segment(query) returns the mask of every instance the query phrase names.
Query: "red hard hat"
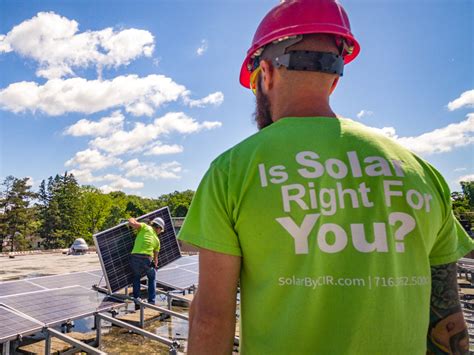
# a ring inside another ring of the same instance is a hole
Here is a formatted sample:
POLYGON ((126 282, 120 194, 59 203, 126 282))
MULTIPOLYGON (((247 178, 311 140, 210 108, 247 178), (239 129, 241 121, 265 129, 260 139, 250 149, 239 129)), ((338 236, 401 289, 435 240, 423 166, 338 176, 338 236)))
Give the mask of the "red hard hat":
POLYGON ((250 75, 252 70, 251 63, 254 55, 259 49, 272 42, 286 37, 300 35, 318 33, 323 33, 334 34, 343 37, 346 41, 353 49, 351 53, 344 56, 344 63, 346 64, 352 61, 360 52, 360 46, 352 34, 348 17, 345 11, 341 5, 337 0, 284 0, 267 14, 260 24, 253 38, 252 44, 242 65, 240 76, 240 83, 245 87, 249 88, 250 75))

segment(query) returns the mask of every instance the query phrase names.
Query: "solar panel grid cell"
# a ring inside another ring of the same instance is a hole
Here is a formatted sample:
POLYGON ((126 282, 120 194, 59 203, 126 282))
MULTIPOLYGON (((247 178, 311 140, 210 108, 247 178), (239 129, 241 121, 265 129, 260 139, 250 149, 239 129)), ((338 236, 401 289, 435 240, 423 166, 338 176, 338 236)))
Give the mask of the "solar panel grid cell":
POLYGON ((108 301, 103 294, 78 286, 75 286, 58 289, 41 291, 30 293, 10 296, 0 297, 0 303, 27 315, 47 325, 52 325, 69 320, 87 316, 99 311, 107 310, 119 305, 119 303, 108 301))
POLYGON ((92 270, 94 271, 90 271, 86 272, 100 277, 104 276, 103 275, 103 274, 102 270, 92 270))
POLYGON ((192 255, 194 256, 184 256, 181 258, 173 262, 173 265, 176 266, 185 265, 189 264, 198 263, 198 256, 196 255, 192 255))
POLYGON ((100 276, 93 275, 89 273, 85 272, 77 272, 79 273, 74 273, 59 275, 35 278, 28 280, 29 282, 42 287, 49 289, 65 287, 72 286, 76 285, 85 287, 90 288, 94 285, 98 284, 100 280, 100 276))
POLYGON ((14 312, 3 307, 0 307, 0 343, 16 338, 18 335, 22 335, 39 331, 42 327, 42 325, 37 323, 14 312))
MULTIPOLYGON (((133 248, 135 234, 126 222, 115 227, 100 233, 94 235, 94 241, 100 257, 102 269, 104 273, 107 283, 110 292, 115 292, 130 285, 133 278, 130 267, 130 254, 133 248)), ((158 257, 159 269, 182 256, 177 242, 175 233, 170 216, 169 209, 165 207, 136 219, 141 222, 148 222, 157 217, 161 217, 165 222, 165 231, 159 236, 161 247, 158 257)))
POLYGON ((43 288, 37 285, 35 285, 29 282, 24 280, 19 280, 21 281, 9 281, 0 283, 0 297, 15 294, 30 292, 42 290, 43 288))
POLYGON ((197 285, 198 281, 198 274, 193 272, 177 268, 175 269, 161 270, 157 272, 157 283, 164 286, 179 290, 185 290, 197 285))
POLYGON ((199 265, 197 256, 193 256, 189 257, 183 257, 171 263, 164 268, 157 271, 157 284, 180 290, 185 290, 198 285, 198 269, 199 265))

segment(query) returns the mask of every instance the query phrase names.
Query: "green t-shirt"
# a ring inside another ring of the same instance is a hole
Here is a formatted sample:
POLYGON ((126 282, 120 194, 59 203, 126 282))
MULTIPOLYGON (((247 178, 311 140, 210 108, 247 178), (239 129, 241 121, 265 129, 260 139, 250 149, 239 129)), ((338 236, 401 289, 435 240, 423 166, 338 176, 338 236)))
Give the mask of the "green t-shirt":
POLYGON ((241 277, 241 353, 247 354, 425 354, 428 328, 431 279, 429 266, 453 262, 473 249, 473 243, 452 214, 449 189, 441 175, 426 162, 393 141, 351 120, 319 117, 281 119, 219 156, 213 163, 200 184, 180 233, 180 239, 203 248, 230 255, 242 256, 241 277))
POLYGON ((158 237, 156 233, 152 227, 144 223, 140 223, 142 227, 139 229, 135 239, 134 247, 131 253, 134 254, 144 254, 152 256, 154 251, 159 252, 160 248, 160 242, 158 237))

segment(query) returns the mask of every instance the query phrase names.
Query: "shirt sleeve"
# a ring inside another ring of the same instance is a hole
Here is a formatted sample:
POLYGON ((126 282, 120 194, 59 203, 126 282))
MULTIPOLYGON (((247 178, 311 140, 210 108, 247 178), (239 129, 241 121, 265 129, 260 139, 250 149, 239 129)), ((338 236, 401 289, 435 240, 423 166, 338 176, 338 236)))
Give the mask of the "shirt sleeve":
POLYGON ((234 224, 232 220, 232 212, 229 206, 228 185, 228 173, 213 163, 205 175, 198 188, 179 234, 179 239, 183 241, 201 248, 208 249, 217 252, 241 257, 242 253, 238 237, 234 229, 234 224))
POLYGON ((155 248, 154 249, 155 252, 159 252, 160 250, 160 241, 158 235, 156 238, 155 248))
POLYGON ((443 177, 434 169, 433 169, 438 179, 444 200, 445 217, 429 256, 430 264, 434 266, 455 262, 462 257, 474 249, 474 242, 461 225, 455 216, 452 210, 451 196, 449 188, 443 177))
POLYGON ((456 218, 452 212, 451 212, 440 233, 430 253, 430 265, 439 265, 451 263, 456 261, 474 249, 474 243, 456 218))

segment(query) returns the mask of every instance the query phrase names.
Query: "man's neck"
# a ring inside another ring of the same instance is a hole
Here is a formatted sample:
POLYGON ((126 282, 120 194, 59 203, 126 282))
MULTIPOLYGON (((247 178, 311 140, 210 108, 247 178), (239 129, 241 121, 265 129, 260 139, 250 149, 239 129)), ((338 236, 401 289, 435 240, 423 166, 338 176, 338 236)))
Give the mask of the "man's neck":
POLYGON ((296 101, 296 103, 294 99, 292 103, 287 101, 282 105, 275 105, 274 110, 272 106, 272 111, 273 121, 275 122, 282 118, 287 117, 332 117, 336 118, 337 116, 332 110, 327 101, 313 100, 306 100, 296 101))

